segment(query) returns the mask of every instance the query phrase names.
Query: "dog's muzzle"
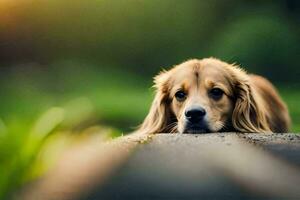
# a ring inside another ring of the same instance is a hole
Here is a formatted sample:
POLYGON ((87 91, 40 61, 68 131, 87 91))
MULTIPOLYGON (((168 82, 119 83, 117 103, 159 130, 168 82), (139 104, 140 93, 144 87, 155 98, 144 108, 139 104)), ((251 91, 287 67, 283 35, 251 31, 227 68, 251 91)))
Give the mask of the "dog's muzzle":
POLYGON ((185 120, 186 118, 184 133, 208 133, 209 131, 208 125, 205 118, 206 114, 206 113, 205 109, 201 107, 196 107, 198 108, 193 108, 186 111, 185 114, 185 120))

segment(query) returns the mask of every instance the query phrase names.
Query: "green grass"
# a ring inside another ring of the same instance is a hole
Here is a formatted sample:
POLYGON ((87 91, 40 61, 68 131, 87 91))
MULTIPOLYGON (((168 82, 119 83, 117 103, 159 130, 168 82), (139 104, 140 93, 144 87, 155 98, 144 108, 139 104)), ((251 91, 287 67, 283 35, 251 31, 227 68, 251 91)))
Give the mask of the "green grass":
POLYGON ((61 108, 51 108, 41 116, 34 124, 30 125, 26 125, 20 122, 16 122, 6 125, 2 122, 0 133, 1 140, 0 141, 0 169, 1 173, 0 180, 0 199, 8 199, 8 194, 18 187, 27 180, 30 173, 31 173, 31 169, 38 152, 42 146, 44 141, 46 137, 56 129, 62 122, 64 118, 65 111, 61 108))
POLYGON ((292 119, 292 126, 291 131, 294 132, 299 133, 300 131, 300 92, 297 88, 299 87, 293 87, 293 88, 285 86, 280 86, 279 89, 279 91, 283 99, 286 103, 288 106, 289 112, 292 119))
POLYGON ((16 74, 3 80, 4 84, 0 87, 2 92, 0 109, 2 118, 6 121, 21 119, 25 121, 30 121, 36 118, 42 112, 52 106, 63 106, 74 99, 81 98, 89 100, 91 109, 97 120, 115 125, 125 131, 129 131, 130 127, 138 125, 142 120, 147 112, 152 97, 150 88, 152 79, 146 81, 137 75, 127 73, 122 71, 118 71, 107 68, 103 68, 99 69, 94 66, 86 68, 77 63, 57 63, 54 67, 47 70, 47 72, 38 72, 21 74, 16 74))

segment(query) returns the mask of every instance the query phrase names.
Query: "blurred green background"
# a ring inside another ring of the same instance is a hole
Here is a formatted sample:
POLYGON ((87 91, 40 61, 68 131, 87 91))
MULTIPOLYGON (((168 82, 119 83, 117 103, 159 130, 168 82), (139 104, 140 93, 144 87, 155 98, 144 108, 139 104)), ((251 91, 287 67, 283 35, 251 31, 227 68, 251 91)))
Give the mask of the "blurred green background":
POLYGON ((58 132, 79 133, 89 127, 94 126, 103 129, 112 137, 129 132, 143 120, 149 108, 152 98, 152 77, 163 68, 168 68, 190 58, 216 57, 228 62, 236 62, 252 73, 258 73, 270 79, 278 88, 283 98, 287 102, 293 121, 292 131, 296 132, 300 131, 300 99, 299 82, 300 74, 298 58, 300 54, 300 0, 267 0, 263 1, 253 0, 212 0, 208 1, 192 0, 183 1, 179 0, 51 0, 0 0, 0 172, 6 169, 7 173, 0 176, 0 195, 12 190, 38 172, 27 173, 49 134, 58 132), (20 176, 24 178, 17 180, 20 176))

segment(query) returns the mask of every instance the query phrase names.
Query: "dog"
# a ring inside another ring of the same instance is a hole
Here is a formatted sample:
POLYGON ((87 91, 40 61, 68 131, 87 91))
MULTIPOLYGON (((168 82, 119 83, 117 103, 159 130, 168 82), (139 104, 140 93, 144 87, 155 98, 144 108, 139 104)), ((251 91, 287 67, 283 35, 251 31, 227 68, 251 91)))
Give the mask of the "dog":
POLYGON ((287 107, 280 97, 273 85, 266 79, 261 76, 250 74, 235 64, 229 64, 213 57, 199 60, 194 58, 178 65, 167 71, 165 70, 159 73, 154 79, 156 93, 149 112, 144 121, 136 132, 148 134, 161 133, 209 133, 213 132, 272 133, 277 133, 288 132, 290 125, 290 119, 287 107))

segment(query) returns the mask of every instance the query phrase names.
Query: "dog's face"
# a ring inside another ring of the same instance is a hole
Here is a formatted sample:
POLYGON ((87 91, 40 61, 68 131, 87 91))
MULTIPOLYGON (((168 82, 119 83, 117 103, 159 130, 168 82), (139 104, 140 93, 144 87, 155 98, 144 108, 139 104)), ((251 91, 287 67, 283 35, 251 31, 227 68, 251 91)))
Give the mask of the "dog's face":
POLYGON ((173 69, 172 74, 169 80, 169 99, 171 100, 170 107, 171 111, 175 116, 178 123, 178 131, 182 133, 192 133, 215 132, 225 129, 231 119, 234 104, 232 83, 230 81, 230 76, 223 66, 217 63, 193 61, 189 61, 180 65, 173 69))
POLYGON ((260 132, 269 131, 265 116, 265 110, 262 108, 259 97, 251 85, 248 75, 238 67, 229 64, 213 58, 198 60, 191 60, 176 66, 170 70, 161 72, 155 79, 156 94, 150 110, 139 131, 146 133, 153 133, 164 132, 197 133, 227 131, 252 132, 260 132))

